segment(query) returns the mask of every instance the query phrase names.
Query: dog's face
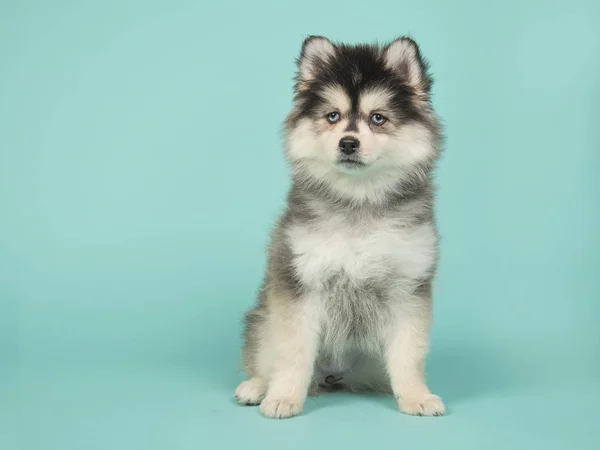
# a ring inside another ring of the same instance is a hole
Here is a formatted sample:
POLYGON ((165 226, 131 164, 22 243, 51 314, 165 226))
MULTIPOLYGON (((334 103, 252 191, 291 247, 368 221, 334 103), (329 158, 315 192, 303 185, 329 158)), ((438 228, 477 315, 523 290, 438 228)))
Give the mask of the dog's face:
POLYGON ((295 101, 294 107, 286 122, 287 154, 297 173, 307 178, 326 183, 336 190, 354 196, 363 194, 367 185, 373 192, 379 187, 392 186, 404 177, 418 176, 436 159, 440 137, 437 120, 430 107, 429 94, 431 83, 426 66, 414 41, 403 37, 384 47, 335 45, 324 37, 313 37, 306 39, 299 59, 295 101))

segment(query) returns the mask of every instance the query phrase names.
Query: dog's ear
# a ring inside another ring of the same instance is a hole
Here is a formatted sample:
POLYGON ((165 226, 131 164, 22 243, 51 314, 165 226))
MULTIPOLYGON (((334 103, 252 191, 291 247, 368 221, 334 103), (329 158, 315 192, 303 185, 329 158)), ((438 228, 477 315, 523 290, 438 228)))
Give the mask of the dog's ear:
POLYGON ((320 36, 310 36, 304 41, 300 55, 297 61, 299 71, 298 76, 300 83, 309 81, 314 78, 319 66, 327 62, 327 60, 335 54, 335 47, 331 41, 324 37, 320 36))
POLYGON ((406 37, 402 37, 395 40, 384 48, 384 57, 386 66, 391 69, 400 74, 403 79, 419 94, 428 94, 430 90, 432 81, 428 73, 428 64, 422 57, 418 46, 413 39, 406 37))

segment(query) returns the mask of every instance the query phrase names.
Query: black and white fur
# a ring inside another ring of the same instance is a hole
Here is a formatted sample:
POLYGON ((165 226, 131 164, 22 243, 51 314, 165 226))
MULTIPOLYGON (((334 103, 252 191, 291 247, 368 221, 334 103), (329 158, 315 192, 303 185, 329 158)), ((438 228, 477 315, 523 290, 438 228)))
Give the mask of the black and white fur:
POLYGON ((432 317, 432 283, 438 259, 438 237, 433 214, 434 196, 432 172, 441 147, 442 131, 430 101, 431 77, 415 41, 403 37, 386 46, 335 44, 323 37, 310 37, 304 43, 299 60, 294 106, 286 121, 287 156, 293 169, 293 181, 286 209, 276 226, 270 247, 268 268, 257 306, 246 315, 244 365, 249 378, 237 387, 236 398, 242 404, 258 404, 266 417, 283 418, 300 414, 308 393, 339 389, 393 392, 402 411, 414 415, 443 415, 446 409, 441 399, 429 391, 425 381, 424 369, 432 317))

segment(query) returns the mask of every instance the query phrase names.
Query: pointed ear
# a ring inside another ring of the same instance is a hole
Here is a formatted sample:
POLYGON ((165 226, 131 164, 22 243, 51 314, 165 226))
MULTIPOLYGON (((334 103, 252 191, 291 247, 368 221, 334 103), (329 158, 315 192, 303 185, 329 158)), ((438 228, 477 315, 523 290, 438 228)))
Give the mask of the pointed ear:
POLYGON ((308 81, 314 78, 319 65, 326 62, 335 52, 335 47, 330 40, 321 36, 311 36, 304 40, 300 56, 297 61, 299 72, 299 78, 300 82, 304 81, 308 81))
POLYGON ((428 64, 422 57, 418 46, 415 41, 407 37, 400 37, 384 48, 384 58, 387 66, 401 75, 407 82, 411 86, 419 93, 426 94, 429 92, 431 85, 431 79, 428 74, 428 64))

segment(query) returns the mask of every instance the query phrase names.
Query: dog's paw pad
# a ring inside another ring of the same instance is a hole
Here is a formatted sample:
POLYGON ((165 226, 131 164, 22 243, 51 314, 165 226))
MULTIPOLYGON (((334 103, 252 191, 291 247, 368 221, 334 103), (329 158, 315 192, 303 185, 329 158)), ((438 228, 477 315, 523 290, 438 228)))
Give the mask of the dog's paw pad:
POLYGON ((261 404, 260 409, 263 415, 270 418, 282 419, 295 416, 301 413, 303 409, 303 403, 288 399, 271 399, 266 397, 261 404))
POLYGON ((418 416, 441 416, 445 414, 446 408, 441 398, 436 395, 430 394, 419 398, 400 398, 398 402, 400 410, 406 414, 418 416))
POLYGON ((235 397, 238 403, 242 405, 259 405, 265 396, 266 388, 265 383, 261 379, 253 378, 252 379, 244 381, 238 386, 235 392, 235 397))

